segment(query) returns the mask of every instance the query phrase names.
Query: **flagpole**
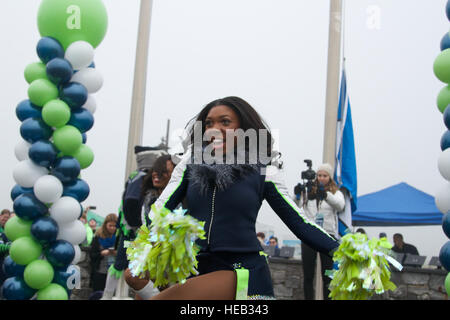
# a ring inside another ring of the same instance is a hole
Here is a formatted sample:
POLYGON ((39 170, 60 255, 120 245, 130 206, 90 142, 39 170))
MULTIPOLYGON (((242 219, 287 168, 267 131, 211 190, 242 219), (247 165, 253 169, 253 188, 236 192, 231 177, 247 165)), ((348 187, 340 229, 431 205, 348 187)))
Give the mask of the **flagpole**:
MULTIPOLYGON (((328 55, 327 75, 326 98, 325 120, 324 131, 323 158, 323 163, 329 163, 334 171, 335 162, 336 138, 338 103, 339 79, 341 47, 342 4, 342 0, 330 0, 329 32, 328 55)), ((320 254, 317 254, 315 290, 315 296, 316 300, 323 300, 323 284, 320 258, 320 254)))
MULTIPOLYGON (((136 55, 132 99, 129 125, 129 129, 126 164, 125 181, 129 176, 137 167, 134 151, 134 146, 142 144, 145 104, 148 57, 151 19, 153 0, 141 0, 140 7, 136 55)), ((122 275, 119 280, 116 291, 115 298, 120 300, 129 299, 128 287, 122 275)))
POLYGON ((342 0, 330 0, 329 40, 328 49, 327 83, 326 92, 326 102, 325 117, 324 134, 323 157, 323 163, 329 163, 334 169, 335 163, 336 137, 338 102, 339 82, 339 78, 341 58, 341 36, 342 14, 342 0))
POLYGON ((136 163, 134 151, 134 146, 142 144, 145 104, 148 55, 150 31, 153 0, 141 0, 136 54, 132 100, 129 125, 129 129, 127 153, 125 179, 126 180, 133 171, 136 170, 136 163))

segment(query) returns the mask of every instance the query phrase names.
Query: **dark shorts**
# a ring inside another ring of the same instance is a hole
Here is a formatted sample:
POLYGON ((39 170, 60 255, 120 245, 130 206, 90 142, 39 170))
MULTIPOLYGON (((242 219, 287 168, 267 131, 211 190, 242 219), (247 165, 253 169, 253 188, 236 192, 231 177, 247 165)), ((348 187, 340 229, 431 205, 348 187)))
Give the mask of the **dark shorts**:
POLYGON ((248 299, 274 299, 274 295, 270 271, 266 256, 262 255, 258 252, 252 253, 240 253, 218 252, 202 252, 197 255, 198 265, 197 269, 201 275, 216 271, 225 270, 235 271, 235 270, 244 268, 248 270, 248 289, 247 293, 248 299))

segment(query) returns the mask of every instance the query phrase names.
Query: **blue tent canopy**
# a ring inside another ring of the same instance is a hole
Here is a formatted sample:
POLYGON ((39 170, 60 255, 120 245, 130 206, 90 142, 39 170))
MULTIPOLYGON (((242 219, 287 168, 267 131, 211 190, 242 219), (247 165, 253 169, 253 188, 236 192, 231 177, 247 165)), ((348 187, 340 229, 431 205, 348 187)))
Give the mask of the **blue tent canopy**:
POLYGON ((438 225, 442 224, 443 215, 436 206, 434 197, 402 182, 398 184, 373 193, 368 194, 358 197, 358 207, 352 216, 352 222, 353 226, 407 226, 430 225, 438 225))

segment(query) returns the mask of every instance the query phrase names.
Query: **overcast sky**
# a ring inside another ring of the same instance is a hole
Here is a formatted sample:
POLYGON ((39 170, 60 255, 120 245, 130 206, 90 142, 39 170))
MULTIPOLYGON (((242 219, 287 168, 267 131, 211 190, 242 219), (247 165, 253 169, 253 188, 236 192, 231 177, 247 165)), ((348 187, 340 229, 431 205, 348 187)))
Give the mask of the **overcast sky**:
MULTIPOLYGON (((305 168, 303 159, 312 159, 315 168, 322 162, 328 39, 329 1, 299 0, 227 0, 155 0, 153 8, 145 117, 144 145, 156 145, 165 134, 167 118, 171 120, 171 133, 181 128, 207 103, 220 97, 236 95, 246 99, 279 134, 280 150, 283 154, 286 184, 291 191, 305 168)), ((403 182, 432 195, 446 183, 437 170, 440 138, 446 129, 435 102, 438 92, 444 85, 433 74, 432 65, 439 52, 440 40, 450 26, 445 14, 446 0, 345 0, 345 31, 344 49, 356 147, 359 196, 403 182)), ((95 63, 104 76, 104 86, 96 95, 98 105, 93 129, 89 130, 87 144, 93 149, 96 157, 94 163, 82 172, 82 176, 91 186, 91 195, 82 205, 96 205, 100 214, 117 212, 124 183, 127 142, 132 89, 139 8, 139 0, 120 1, 104 0, 109 16, 108 34, 96 50, 95 63)), ((0 77, 2 142, 3 148, 0 172, 3 182, 0 187, 0 206, 13 208, 9 190, 15 185, 11 174, 17 162, 13 149, 21 138, 19 132, 20 123, 15 114, 15 106, 26 97, 28 85, 22 74, 27 64, 38 61, 35 49, 40 37, 37 27, 37 13, 40 1, 6 0, 1 3, 0 18, 2 77, 0 77)), ((425 254, 436 255, 447 238, 438 226, 431 228, 411 228, 403 232, 407 242, 413 243, 425 254)), ((293 236, 266 203, 260 213, 259 221, 273 226, 282 240, 293 236)), ((396 228, 388 231, 390 239, 396 228)))

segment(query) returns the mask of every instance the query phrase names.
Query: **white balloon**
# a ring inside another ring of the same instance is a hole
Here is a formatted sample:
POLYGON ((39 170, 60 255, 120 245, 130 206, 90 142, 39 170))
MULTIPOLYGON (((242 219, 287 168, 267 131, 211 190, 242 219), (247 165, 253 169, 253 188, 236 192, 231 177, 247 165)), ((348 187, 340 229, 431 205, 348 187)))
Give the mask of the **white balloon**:
POLYGON ((70 62, 74 70, 79 70, 87 67, 93 62, 94 58, 94 50, 93 46, 89 43, 84 41, 77 41, 69 45, 65 53, 65 59, 70 62))
POLYGON ((438 159, 438 169, 442 177, 446 179, 448 181, 450 181, 450 148, 446 148, 440 155, 438 159))
POLYGON ((21 161, 29 159, 29 150, 31 146, 31 144, 26 141, 22 139, 16 145, 14 150, 17 160, 21 161))
POLYGON ((435 196, 435 203, 437 207, 440 211, 441 213, 446 214, 450 209, 450 183, 447 183, 441 187, 437 192, 435 196))
POLYGON ((83 242, 86 238, 86 231, 85 227, 81 221, 79 220, 75 220, 75 221, 59 226, 59 230, 58 234, 57 239, 65 240, 69 242, 73 245, 77 245, 83 242))
POLYGON ((49 209, 50 215, 58 224, 59 227, 72 222, 76 220, 80 217, 82 210, 80 203, 74 198, 67 196, 65 196, 58 199, 49 209))
POLYGON ((63 185, 59 179, 52 175, 46 175, 39 178, 35 183, 33 189, 35 196, 41 201, 45 203, 53 203, 60 199, 63 192, 63 185))
POLYGON ((97 103, 95 97, 92 95, 88 95, 88 98, 86 102, 82 107, 83 108, 87 109, 89 111, 93 114, 95 113, 97 107, 97 103))
POLYGON ((21 186, 26 188, 30 188, 34 186, 35 182, 41 177, 48 174, 48 171, 45 167, 39 166, 33 163, 29 158, 28 160, 24 160, 18 163, 13 170, 13 177, 16 183, 21 186))
POLYGON ((73 246, 75 250, 75 255, 73 261, 70 263, 73 265, 77 265, 81 258, 81 250, 79 246, 80 245, 73 245, 73 246))
POLYGON ((93 68, 83 68, 73 75, 71 79, 72 82, 76 82, 80 83, 86 87, 87 91, 91 94, 96 92, 100 90, 103 84, 103 78, 101 74, 97 69, 93 68))

